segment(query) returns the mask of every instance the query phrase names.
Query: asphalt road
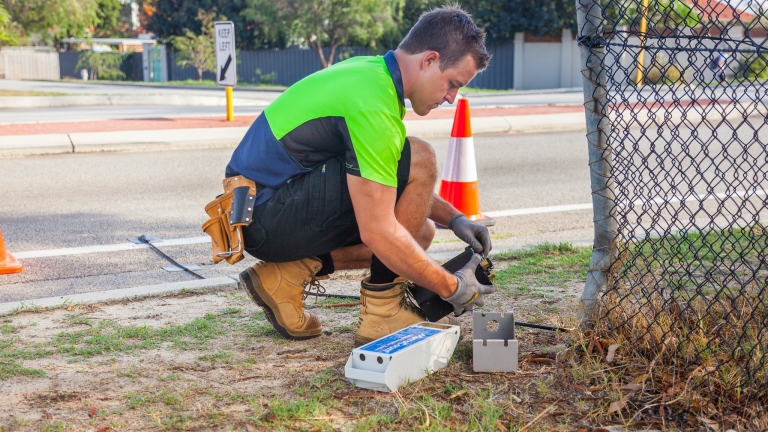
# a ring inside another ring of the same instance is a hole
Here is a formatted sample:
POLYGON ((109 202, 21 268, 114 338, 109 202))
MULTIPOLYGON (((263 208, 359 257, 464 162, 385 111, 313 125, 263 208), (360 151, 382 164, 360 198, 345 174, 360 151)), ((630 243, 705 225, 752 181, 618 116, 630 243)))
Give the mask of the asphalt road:
MULTIPOLYGON (((8 251, 19 252, 125 243, 127 238, 144 234, 169 239, 203 236, 199 226, 205 221, 204 205, 219 193, 221 177, 232 150, 202 150, 146 153, 73 154, 0 160, 0 224, 8 251)), ((584 203, 590 202, 586 147, 583 133, 565 134, 475 137, 482 207, 486 211, 584 203)), ((22 274, 0 276, 0 302, 193 279, 189 274, 164 272, 160 267, 168 264, 153 251, 139 250, 24 259, 25 270, 22 274)), ((494 228, 496 248, 549 241, 573 240, 587 242, 591 240, 591 211, 580 211, 498 218, 494 228)), ((209 248, 204 244, 165 246, 157 245, 181 263, 195 263, 203 266, 202 275, 217 276, 235 273, 253 260, 245 260, 240 266, 210 265, 209 248)), ((440 231, 434 251, 457 251, 462 248, 449 231, 440 231)), ((447 149, 447 140, 434 140, 434 145, 441 165, 447 149)))
MULTIPOLYGON (((168 240, 203 236, 199 226, 205 221, 204 205, 219 193, 220 183, 231 149, 137 153, 72 154, 0 160, 0 224, 8 251, 21 254, 33 251, 127 243, 126 239, 144 234, 168 240)), ((614 157, 617 200, 624 209, 619 218, 626 236, 640 236, 666 229, 723 228, 735 221, 746 226, 768 219, 766 209, 768 138, 761 118, 751 118, 748 123, 721 123, 713 130, 702 126, 695 130, 644 129, 614 130, 614 157), (655 211, 660 200, 668 203, 663 211, 655 211), (696 195, 705 199, 701 205, 696 195)), ((481 202, 484 212, 527 209, 523 215, 498 217, 492 231, 495 250, 550 241, 592 242, 592 209, 568 210, 553 207, 591 202, 586 139, 583 133, 475 136, 481 202), (555 211, 530 210, 545 207, 555 211)), ((23 274, 0 276, 0 302, 56 296, 193 279, 188 273, 170 273, 160 268, 168 263, 151 249, 25 258, 23 274)), ((235 266, 211 265, 207 244, 163 245, 157 246, 181 263, 200 264, 200 274, 209 277, 233 274, 254 263, 250 258, 235 266)), ((458 251, 463 247, 448 230, 440 230, 430 252, 458 251)), ((448 140, 432 140, 440 165, 445 159, 448 140)))

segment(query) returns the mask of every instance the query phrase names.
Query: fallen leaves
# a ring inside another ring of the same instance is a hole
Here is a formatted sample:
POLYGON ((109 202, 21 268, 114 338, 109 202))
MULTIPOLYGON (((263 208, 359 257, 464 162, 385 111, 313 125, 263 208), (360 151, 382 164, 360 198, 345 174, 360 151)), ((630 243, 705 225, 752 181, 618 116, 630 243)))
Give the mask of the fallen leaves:
POLYGON ((625 408, 627 403, 631 397, 633 393, 630 393, 621 398, 620 400, 612 402, 609 407, 608 414, 612 414, 616 412, 618 412, 625 408))
POLYGON ((562 363, 556 360, 548 358, 538 357, 529 357, 522 361, 522 363, 542 363, 555 364, 560 367, 562 368, 566 368, 566 366, 562 363))
POLYGON ((91 418, 96 414, 97 410, 98 409, 94 406, 93 406, 88 413, 88 417, 91 418))
POLYGON ((642 384, 638 383, 632 383, 622 386, 620 389, 624 391, 628 391, 633 392, 638 391, 643 389, 644 387, 642 384))

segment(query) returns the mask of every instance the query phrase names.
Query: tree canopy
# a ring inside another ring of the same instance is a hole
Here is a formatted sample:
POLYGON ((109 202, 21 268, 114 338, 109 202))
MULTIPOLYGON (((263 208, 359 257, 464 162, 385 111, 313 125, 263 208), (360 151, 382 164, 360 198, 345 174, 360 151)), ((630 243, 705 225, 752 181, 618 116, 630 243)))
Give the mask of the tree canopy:
MULTIPOLYGON (((665 28, 695 27, 701 24, 701 15, 686 3, 680 0, 649 0, 648 9, 646 16, 648 28, 658 27, 665 28)), ((607 20, 610 26, 628 25, 632 28, 638 28, 642 19, 641 4, 640 0, 614 0, 605 7, 607 20)))
POLYGON ((576 22, 575 2, 571 0, 468 0, 467 5, 479 25, 486 30, 489 41, 498 41, 514 38, 515 32, 526 32, 535 36, 554 35, 559 35, 563 28, 576 30, 576 22))
POLYGON ((285 33, 287 42, 309 46, 318 56, 322 67, 333 65, 336 48, 354 41, 364 41, 366 45, 375 44, 375 40, 395 25, 393 20, 390 0, 246 0, 247 8, 240 14, 250 22, 260 25, 268 36, 275 37, 281 32, 285 33), (329 50, 327 54, 324 50, 326 46, 329 50))
POLYGON ((174 36, 184 36, 188 30, 196 34, 201 34, 202 25, 197 18, 198 10, 209 11, 215 9, 234 23, 235 27, 235 38, 238 49, 282 48, 287 44, 281 31, 266 36, 261 24, 247 21, 240 13, 246 8, 246 0, 156 0, 153 4, 154 10, 148 19, 147 30, 151 31, 162 40, 169 40, 174 36))
POLYGON ((11 36, 19 42, 27 44, 32 43, 57 43, 60 39, 68 37, 79 37, 100 36, 104 37, 121 36, 121 30, 125 25, 122 19, 122 5, 119 0, 0 0, 0 5, 7 13, 6 24, 1 24, 4 18, 0 17, 0 32, 10 32, 11 36))
POLYGON ((216 17, 216 10, 215 8, 210 12, 206 12, 200 8, 198 11, 197 20, 200 24, 201 30, 199 35, 186 28, 184 36, 173 36, 171 39, 174 49, 179 53, 177 60, 177 64, 182 67, 193 66, 198 73, 199 80, 202 81, 204 71, 215 71, 216 65, 215 40, 214 37, 214 22, 217 20, 226 20, 224 16, 216 17))
POLYGON ((14 45, 18 44, 18 41, 14 34, 16 33, 12 27, 12 24, 10 15, 1 4, 0 7, 0 46, 5 45, 14 45))

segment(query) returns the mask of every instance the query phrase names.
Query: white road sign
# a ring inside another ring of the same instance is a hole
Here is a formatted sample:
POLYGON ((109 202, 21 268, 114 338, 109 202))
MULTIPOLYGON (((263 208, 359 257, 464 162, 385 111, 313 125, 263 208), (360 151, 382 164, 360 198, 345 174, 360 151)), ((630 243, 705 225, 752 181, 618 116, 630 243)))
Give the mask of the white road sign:
POLYGON ((217 85, 227 87, 236 87, 236 69, 234 23, 229 21, 214 22, 215 36, 216 62, 217 85))

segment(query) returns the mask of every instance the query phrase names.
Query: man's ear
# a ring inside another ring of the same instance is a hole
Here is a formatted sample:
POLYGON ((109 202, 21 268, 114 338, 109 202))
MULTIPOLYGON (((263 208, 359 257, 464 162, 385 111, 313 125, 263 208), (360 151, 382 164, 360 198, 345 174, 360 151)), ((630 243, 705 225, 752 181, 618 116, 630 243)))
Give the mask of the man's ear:
POLYGON ((422 58, 421 66, 422 70, 426 70, 429 67, 439 62, 439 58, 440 56, 438 52, 434 51, 427 51, 422 58))

